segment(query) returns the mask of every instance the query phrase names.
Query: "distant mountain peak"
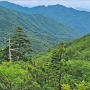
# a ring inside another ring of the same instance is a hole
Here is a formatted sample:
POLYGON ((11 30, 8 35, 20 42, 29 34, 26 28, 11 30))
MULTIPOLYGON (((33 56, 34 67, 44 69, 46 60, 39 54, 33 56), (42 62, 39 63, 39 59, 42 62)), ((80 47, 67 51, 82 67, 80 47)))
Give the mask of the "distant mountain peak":
POLYGON ((66 7, 60 4, 55 4, 57 5, 48 5, 48 7, 66 7))
POLYGON ((46 8, 46 6, 44 5, 38 5, 40 6, 31 7, 34 8, 46 8))

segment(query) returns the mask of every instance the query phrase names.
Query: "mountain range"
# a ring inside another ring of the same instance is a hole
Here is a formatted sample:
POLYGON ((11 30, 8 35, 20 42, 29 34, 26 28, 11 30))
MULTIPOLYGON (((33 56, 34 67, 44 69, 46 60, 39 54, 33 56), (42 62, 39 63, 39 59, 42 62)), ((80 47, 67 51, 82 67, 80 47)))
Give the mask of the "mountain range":
POLYGON ((89 19, 90 13, 89 12, 83 11, 79 11, 72 8, 68 8, 64 6, 58 4, 56 5, 51 5, 47 6, 47 7, 43 5, 44 6, 38 6, 31 8, 19 6, 15 4, 10 3, 5 1, 6 2, 0 2, 0 5, 7 7, 11 9, 17 10, 25 13, 35 14, 40 13, 38 14, 42 14, 51 18, 57 20, 66 24, 73 28, 78 30, 82 32, 84 33, 82 34, 88 34, 90 31, 89 27, 90 29, 89 21, 90 23, 90 17, 89 19))
POLYGON ((85 34, 89 33, 90 32, 89 28, 90 26, 88 26, 90 21, 89 17, 90 13, 86 12, 83 11, 83 12, 75 10, 71 8, 67 8, 61 5, 48 6, 48 7, 43 6, 39 6, 31 8, 24 7, 17 5, 4 1, 0 2, 0 36, 1 37, 3 37, 0 40, 1 43, 0 44, 2 46, 7 45, 4 41, 9 38, 9 37, 13 35, 13 28, 14 30, 16 26, 20 26, 24 28, 26 33, 29 37, 28 38, 32 43, 32 47, 34 51, 35 52, 39 52, 45 50, 53 45, 57 44, 55 43, 70 41, 74 39, 74 38, 78 38, 85 34), (82 19, 83 17, 83 21, 82 19), (89 27, 86 27, 87 26, 89 27))

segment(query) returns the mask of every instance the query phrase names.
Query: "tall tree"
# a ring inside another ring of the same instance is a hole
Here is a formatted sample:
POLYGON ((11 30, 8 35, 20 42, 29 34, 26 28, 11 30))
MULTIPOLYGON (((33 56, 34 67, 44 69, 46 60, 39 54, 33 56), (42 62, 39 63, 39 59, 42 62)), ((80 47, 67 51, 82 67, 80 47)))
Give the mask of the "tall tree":
POLYGON ((31 42, 25 38, 27 37, 24 33, 24 31, 22 27, 17 26, 16 29, 15 31, 14 29, 15 33, 11 38, 11 48, 14 49, 12 48, 17 49, 13 51, 15 52, 11 52, 18 57, 18 60, 23 59, 26 53, 29 54, 32 52, 31 45, 30 46, 31 42))
MULTIPOLYGON (((68 69, 68 63, 67 65, 68 58, 66 58, 64 57, 66 49, 65 51, 65 49, 63 45, 60 45, 60 48, 56 50, 53 54, 52 58, 51 63, 52 74, 56 80, 57 83, 58 81, 58 90, 61 90, 61 84, 62 78, 66 73, 68 69)), ((54 80, 54 82, 55 82, 55 81, 54 80)))
MULTIPOLYGON (((19 60, 21 59, 24 60, 25 57, 25 54, 31 54, 32 51, 32 49, 31 49, 31 45, 30 46, 31 42, 25 38, 28 37, 24 34, 24 29, 21 27, 17 26, 16 29, 14 30, 15 32, 14 35, 10 38, 10 47, 12 50, 11 50, 11 54, 12 56, 11 57, 12 57, 12 60, 19 60)), ((8 51, 9 52, 9 46, 8 45, 6 49, 3 49, 1 53, 4 53, 4 54, 1 55, 5 55, 5 52, 7 52, 8 51), (5 50, 7 50, 5 51, 5 50), (8 49, 8 50, 7 49, 8 49)), ((8 57, 7 56, 5 57, 5 61, 7 59, 8 61, 9 55, 8 55, 8 57), (7 58, 6 57, 7 57, 7 58)), ((9 42, 8 40, 7 42, 9 42)), ((4 57, 4 56, 1 56, 4 57)), ((8 53, 8 54, 10 54, 8 53)))

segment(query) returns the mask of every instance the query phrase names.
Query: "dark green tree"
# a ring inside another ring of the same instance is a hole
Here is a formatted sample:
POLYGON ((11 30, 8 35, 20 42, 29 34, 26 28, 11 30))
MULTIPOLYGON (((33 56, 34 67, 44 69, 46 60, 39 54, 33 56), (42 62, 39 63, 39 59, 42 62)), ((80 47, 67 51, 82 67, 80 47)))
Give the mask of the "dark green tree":
POLYGON ((0 50, 0 63, 3 61, 9 61, 8 56, 9 58, 9 47, 7 46, 3 48, 0 50))
POLYGON ((15 33, 11 38, 11 48, 14 49, 12 48, 16 49, 15 48, 17 49, 12 52, 14 56, 15 54, 16 58, 18 55, 18 60, 26 58, 25 57, 24 58, 25 54, 31 54, 32 50, 31 47, 30 43, 31 45, 31 42, 25 38, 27 37, 24 33, 24 31, 22 27, 17 26, 16 29, 15 31, 14 29, 15 33))
MULTIPOLYGON (((10 46, 11 46, 11 49, 14 49, 11 51, 11 54, 12 56, 11 56, 12 57, 12 60, 24 60, 25 59, 25 56, 26 54, 31 54, 32 51, 32 49, 31 49, 31 45, 30 46, 31 42, 29 40, 26 39, 28 37, 24 34, 24 29, 21 27, 17 26, 16 29, 14 30, 15 32, 14 35, 10 38, 10 46)), ((9 46, 5 47, 3 50, 0 51, 2 53, 2 57, 1 58, 5 59, 5 60, 8 60, 9 57, 9 46), (7 53, 6 55, 5 53, 7 53), (4 56, 5 55, 5 56, 4 56), (5 58, 4 58, 5 57, 5 58)), ((9 42, 8 40, 7 42, 9 42)))

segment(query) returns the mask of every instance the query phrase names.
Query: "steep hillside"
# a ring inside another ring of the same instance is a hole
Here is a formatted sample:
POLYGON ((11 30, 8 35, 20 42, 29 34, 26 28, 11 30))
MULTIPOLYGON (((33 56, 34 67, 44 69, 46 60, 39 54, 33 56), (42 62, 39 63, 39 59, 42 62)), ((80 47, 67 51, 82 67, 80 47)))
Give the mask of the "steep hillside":
POLYGON ((13 30, 17 25, 23 27, 25 29, 26 33, 29 37, 28 39, 32 42, 32 47, 34 51, 35 52, 39 52, 44 50, 50 47, 55 44, 60 42, 69 41, 73 40, 73 39, 81 36, 82 34, 82 32, 76 30, 58 21, 52 19, 40 14, 27 14, 17 11, 16 11, 6 8, 0 6, 0 32, 2 32, 1 35, 2 39, 0 39, 1 41, 0 45, 3 46, 7 44, 3 42, 8 38, 13 35, 13 30), (6 33, 8 34, 5 34, 6 33))
POLYGON ((65 49, 66 47, 65 56, 66 58, 68 55, 69 60, 79 60, 86 61, 90 61, 90 33, 88 34, 81 37, 82 38, 75 39, 71 42, 67 42, 58 44, 45 51, 42 52, 34 55, 33 58, 33 60, 38 61, 38 59, 41 63, 42 62, 46 61, 44 62, 49 61, 50 61, 53 53, 54 51, 59 49, 61 44, 62 45, 63 45, 65 49))
POLYGON ((63 38, 67 36, 68 38, 68 36, 73 37, 73 36, 78 37, 82 35, 83 35, 83 33, 77 30, 70 27, 65 24, 58 21, 45 16, 41 14, 30 14, 32 15, 28 14, 23 13, 23 14, 19 12, 13 12, 15 13, 21 17, 25 18, 32 22, 36 25, 39 26, 39 27, 44 29, 55 35, 60 36, 58 37, 63 37, 63 38))
POLYGON ((26 13, 30 13, 34 14, 39 13, 54 19, 67 24, 68 25, 73 28, 81 31, 82 32, 84 33, 82 34, 88 34, 90 31, 90 30, 89 27, 90 29, 89 22, 90 24, 90 20, 89 16, 90 18, 90 13, 85 11, 79 11, 72 8, 68 8, 61 5, 55 5, 44 7, 46 6, 39 6, 31 8, 22 7, 8 2, 0 2, 1 5, 12 9, 21 11, 26 13))

